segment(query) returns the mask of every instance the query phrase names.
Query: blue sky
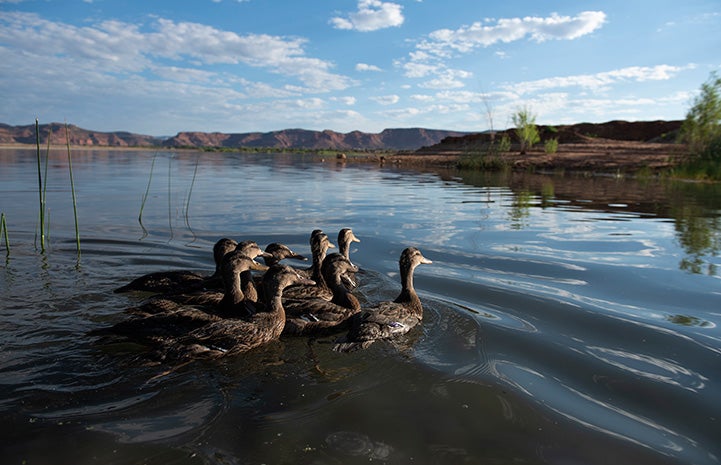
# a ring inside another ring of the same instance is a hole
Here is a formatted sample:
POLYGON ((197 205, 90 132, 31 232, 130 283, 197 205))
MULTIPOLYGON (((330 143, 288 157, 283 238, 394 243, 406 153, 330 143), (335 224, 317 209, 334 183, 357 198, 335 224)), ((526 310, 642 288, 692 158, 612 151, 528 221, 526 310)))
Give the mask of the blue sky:
POLYGON ((199 0, 180 2, 173 0, 0 0, 0 122, 16 125, 65 121, 85 128, 103 131, 123 130, 150 135, 173 135, 180 131, 250 132, 295 128, 377 132, 385 128, 416 127, 477 131, 510 127, 510 115, 522 108, 529 109, 540 125, 623 120, 683 119, 698 89, 721 64, 721 0, 527 1, 484 2, 475 0, 199 0))

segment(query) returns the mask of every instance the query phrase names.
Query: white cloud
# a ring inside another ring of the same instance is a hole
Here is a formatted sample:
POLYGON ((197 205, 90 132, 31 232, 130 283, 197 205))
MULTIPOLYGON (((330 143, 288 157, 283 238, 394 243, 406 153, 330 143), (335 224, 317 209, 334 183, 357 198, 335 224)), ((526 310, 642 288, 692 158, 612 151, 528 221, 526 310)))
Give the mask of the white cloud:
POLYGON ((365 32, 373 31, 385 28, 400 26, 404 21, 401 5, 390 2, 385 2, 378 0, 358 0, 358 11, 349 14, 345 17, 335 17, 330 20, 331 25, 337 29, 354 30, 365 32))
POLYGON ((658 65, 651 67, 629 67, 600 73, 548 78, 511 84, 504 86, 505 89, 516 93, 520 95, 544 90, 571 87, 580 87, 595 90, 605 89, 609 86, 624 81, 632 81, 639 82, 665 80, 670 79, 683 70, 693 68, 693 64, 685 66, 658 65))
POLYGON ((395 104, 399 102, 400 98, 398 95, 388 95, 384 96, 370 97, 372 98, 370 99, 382 105, 390 105, 395 104))
POLYGON ((476 22, 469 26, 463 26, 455 30, 447 29, 437 30, 429 34, 427 38, 417 45, 418 49, 434 55, 443 57, 448 56, 452 52, 466 53, 478 47, 486 47, 499 42, 508 43, 528 37, 532 40, 539 42, 550 40, 572 40, 591 33, 601 27, 606 19, 605 13, 598 11, 585 11, 574 17, 553 15, 543 18, 539 17, 507 18, 497 20, 494 25, 489 19, 485 22, 476 22))
MULTIPOLYGON (((526 38, 538 42, 549 40, 573 40, 593 32, 602 26, 606 19, 605 13, 598 11, 585 11, 573 17, 554 14, 547 17, 532 17, 495 19, 488 19, 455 29, 440 29, 432 32, 417 43, 414 51, 410 52, 406 60, 397 60, 395 64, 403 69, 406 77, 415 78, 433 77, 419 86, 424 88, 447 89, 457 89, 465 86, 463 81, 472 75, 466 71, 449 69, 445 61, 456 56, 472 52, 476 48, 489 46, 498 43, 506 43, 526 38)), ((498 57, 505 58, 505 52, 495 52, 498 57)))
POLYGON ((241 35, 198 23, 180 22, 159 18, 149 25, 149 31, 141 30, 140 26, 117 21, 107 21, 82 27, 45 20, 34 14, 11 12, 0 16, 0 38, 8 49, 23 50, 27 60, 37 59, 39 63, 57 60, 69 69, 116 73, 127 75, 154 70, 160 60, 177 62, 184 65, 190 64, 198 68, 209 67, 217 64, 244 65, 264 69, 272 73, 299 80, 307 91, 343 90, 353 84, 349 78, 332 72, 333 63, 304 55, 305 39, 258 34, 241 35))
POLYGON ((363 72, 371 71, 372 72, 378 72, 382 71, 380 68, 374 65, 367 64, 363 63, 357 63, 355 67, 356 71, 363 72))
POLYGON ((330 98, 330 100, 335 102, 339 102, 346 105, 351 106, 356 104, 356 98, 352 96, 346 96, 344 97, 334 97, 330 98))
POLYGON ((466 79, 472 76, 472 73, 462 70, 446 69, 437 73, 437 77, 426 82, 419 84, 419 87, 433 89, 451 89, 464 87, 465 84, 460 79, 466 79))

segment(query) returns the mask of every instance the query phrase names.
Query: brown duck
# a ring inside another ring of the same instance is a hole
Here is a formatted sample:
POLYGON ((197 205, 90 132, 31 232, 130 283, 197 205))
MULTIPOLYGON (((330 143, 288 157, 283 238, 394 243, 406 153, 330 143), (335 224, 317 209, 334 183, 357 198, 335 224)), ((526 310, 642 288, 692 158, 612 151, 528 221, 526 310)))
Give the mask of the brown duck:
POLYGON ((213 248, 213 255, 216 268, 214 273, 208 276, 195 272, 187 270, 176 270, 150 273, 139 277, 133 280, 129 283, 116 289, 114 292, 119 293, 133 291, 138 291, 160 293, 164 293, 171 292, 175 293, 184 292, 189 292, 205 288, 214 283, 216 285, 222 282, 220 278, 220 266, 222 258, 225 254, 234 250, 238 244, 235 240, 227 238, 222 238, 216 242, 213 248))
POLYGON ((324 261, 322 267, 322 273, 326 284, 332 292, 332 300, 328 301, 320 298, 300 299, 285 299, 284 304, 287 315, 287 319, 284 334, 302 335, 319 334, 341 329, 351 316, 359 312, 361 308, 358 299, 348 290, 347 286, 352 287, 354 283, 350 275, 358 270, 352 263, 338 254, 331 254, 339 257, 335 259, 329 255, 324 261))
POLYGON ((379 339, 385 339, 404 334, 419 323, 423 317, 423 307, 413 285, 413 276, 415 268, 420 264, 429 264, 433 262, 424 257, 416 247, 409 247, 402 252, 399 261, 399 267, 402 289, 396 300, 382 302, 372 307, 366 308, 352 318, 351 327, 347 335, 339 339, 332 350, 344 352, 367 348, 375 341, 379 339))

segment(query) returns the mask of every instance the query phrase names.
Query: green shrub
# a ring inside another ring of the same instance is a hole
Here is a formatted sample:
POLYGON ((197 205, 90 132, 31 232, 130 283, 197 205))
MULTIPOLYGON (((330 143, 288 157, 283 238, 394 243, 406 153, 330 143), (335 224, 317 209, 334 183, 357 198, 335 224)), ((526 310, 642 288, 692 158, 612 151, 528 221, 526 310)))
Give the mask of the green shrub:
POLYGON ((708 81, 702 84, 700 94, 693 100, 693 105, 689 110, 679 132, 679 141, 687 144, 691 155, 696 158, 707 159, 721 159, 721 80, 714 71, 708 81))
POLYGON ((506 152, 510 151, 511 147, 511 141, 510 136, 506 133, 504 133, 501 137, 498 143, 498 152, 506 152))
POLYGON ((558 146, 558 138, 550 138, 552 139, 547 139, 544 143, 544 148, 546 153, 549 154, 553 154, 557 152, 558 146))
POLYGON ((527 149, 531 148, 535 144, 540 141, 540 137, 538 129, 535 123, 535 115, 532 114, 528 108, 522 108, 512 115, 512 121, 515 127, 515 131, 521 145, 520 149, 521 153, 525 153, 527 149))

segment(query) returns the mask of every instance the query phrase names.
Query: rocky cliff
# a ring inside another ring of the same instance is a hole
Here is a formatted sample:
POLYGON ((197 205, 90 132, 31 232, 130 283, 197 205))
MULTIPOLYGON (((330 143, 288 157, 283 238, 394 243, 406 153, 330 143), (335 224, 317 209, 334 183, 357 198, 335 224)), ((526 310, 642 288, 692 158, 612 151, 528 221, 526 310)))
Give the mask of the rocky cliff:
POLYGON ((435 144, 450 136, 461 136, 467 133, 455 131, 437 130, 418 128, 403 128, 401 129, 386 129, 379 133, 368 133, 357 131, 346 133, 341 133, 329 130, 319 131, 314 131, 299 129, 291 129, 262 133, 258 132, 246 133, 229 133, 182 132, 166 140, 162 145, 177 147, 221 147, 274 148, 283 149, 300 148, 304 149, 367 150, 385 149, 390 150, 415 150, 421 147, 435 144))
MULTIPOLYGON (((162 138, 125 132, 102 132, 89 130, 68 124, 68 132, 71 145, 78 146, 131 147, 187 147, 250 148, 362 150, 414 150, 437 143, 448 136, 461 136, 468 133, 452 131, 417 128, 387 129, 379 133, 368 133, 357 131, 342 133, 329 130, 317 131, 298 129, 291 129, 269 132, 232 133, 210 132, 181 132, 171 138, 162 138)), ((36 144, 35 125, 15 126, 0 124, 0 144, 36 144)), ((48 135, 51 139, 51 144, 62 145, 66 144, 65 125, 60 123, 39 125, 41 144, 46 144, 48 135)))

